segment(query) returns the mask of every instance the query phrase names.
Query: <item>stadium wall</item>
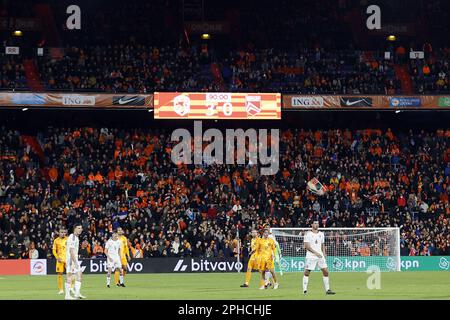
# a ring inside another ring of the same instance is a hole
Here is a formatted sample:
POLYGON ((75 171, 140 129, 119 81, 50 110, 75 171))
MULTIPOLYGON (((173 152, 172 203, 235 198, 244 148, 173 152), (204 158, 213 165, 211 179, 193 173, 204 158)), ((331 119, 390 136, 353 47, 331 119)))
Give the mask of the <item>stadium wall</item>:
MULTIPOLYGON (((247 261, 239 262, 235 259, 228 259, 210 258, 206 259, 194 258, 151 258, 149 259, 133 259, 128 266, 129 273, 193 273, 216 272, 246 272, 247 261)), ((55 268, 56 262, 54 259, 22 259, 18 260, 0 260, 0 275, 49 275, 56 274, 55 268)), ((401 271, 450 271, 450 256, 403 256, 401 259, 401 271)), ((366 257, 339 257, 342 268, 336 260, 329 263, 330 271, 337 272, 364 272, 371 263, 368 259, 367 263, 362 263, 366 257)), ((100 274, 106 272, 106 259, 87 259, 81 260, 81 266, 84 274, 100 274)), ((282 268, 284 272, 299 272, 303 270, 304 264, 303 258, 295 257, 283 257, 282 268)))

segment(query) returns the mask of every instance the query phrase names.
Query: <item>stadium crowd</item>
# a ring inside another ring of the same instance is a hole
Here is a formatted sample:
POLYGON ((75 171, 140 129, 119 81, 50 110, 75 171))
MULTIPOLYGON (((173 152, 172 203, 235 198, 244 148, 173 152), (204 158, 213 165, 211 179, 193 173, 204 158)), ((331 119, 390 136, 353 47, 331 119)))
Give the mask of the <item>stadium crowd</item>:
POLYGON ((226 59, 223 65, 223 71, 225 82, 230 85, 229 89, 233 91, 245 91, 249 89, 255 91, 265 91, 269 88, 273 91, 312 94, 320 93, 329 94, 394 94, 399 92, 400 82, 396 79, 392 64, 371 52, 369 53, 358 51, 326 51, 323 47, 314 49, 301 49, 294 53, 281 52, 273 49, 260 51, 256 53, 241 51, 234 53, 230 59, 226 59))
POLYGON ((423 50, 429 55, 428 59, 422 60, 411 59, 409 64, 411 76, 415 86, 415 91, 420 94, 427 93, 433 93, 438 94, 450 92, 450 67, 449 63, 450 59, 450 49, 443 49, 431 54, 432 48, 430 44, 426 45, 423 50))
MULTIPOLYGON (((51 257, 51 243, 60 225, 70 227, 79 220, 84 229, 81 251, 82 257, 102 257, 106 240, 112 230, 119 226, 125 228, 133 257, 200 256, 233 256, 237 254, 237 233, 245 241, 250 230, 266 224, 283 227, 306 227, 316 218, 326 227, 364 227, 401 226, 401 255, 450 255, 449 213, 450 131, 418 132, 367 130, 320 130, 316 131, 284 130, 280 143, 280 172, 274 176, 259 176, 257 166, 175 166, 170 159, 170 135, 166 131, 55 127, 38 134, 40 148, 21 132, 0 128, 0 258, 51 257), (330 190, 324 197, 317 197, 306 191, 306 181, 316 176, 330 190)), ((185 38, 171 1, 130 1, 105 4, 92 2, 96 9, 83 11, 83 29, 78 32, 62 32, 64 41, 55 46, 59 49, 34 58, 44 90, 143 93, 158 91, 252 91, 342 94, 405 94, 394 71, 396 62, 406 63, 416 94, 450 93, 449 48, 419 47, 425 51, 425 60, 407 60, 408 46, 400 56, 386 61, 382 46, 375 46, 377 50, 360 51, 351 23, 365 3, 294 0, 242 2, 242 11, 223 10, 227 15, 216 18, 233 21, 230 37, 230 50, 211 44, 207 47, 185 38), (134 18, 121 25, 124 11, 134 18), (219 74, 213 71, 212 64, 218 65, 219 74)), ((429 36, 444 34, 448 28, 448 1, 423 2, 404 11, 401 2, 390 2, 391 7, 400 7, 404 21, 427 21, 429 36)), ((0 89, 28 89, 22 55, 6 55, 3 51, 0 55, 0 89)), ((35 17, 34 1, 5 1, 0 17, 35 17)), ((52 3, 53 12, 65 12, 65 2, 52 3)), ((58 26, 65 24, 66 15, 54 15, 58 26)), ((243 254, 248 254, 248 247, 244 245, 243 254)), ((355 248, 354 253, 361 254, 360 248, 355 248)))
MULTIPOLYGON (((257 166, 221 165, 176 165, 171 162, 170 153, 173 143, 165 130, 50 127, 36 136, 39 143, 21 133, 2 127, 0 133, 0 258, 51 257, 51 242, 61 224, 70 228, 76 221, 83 224, 81 251, 82 257, 102 257, 105 243, 111 231, 120 225, 125 229, 133 258, 178 256, 229 257, 237 255, 237 230, 244 244, 250 231, 267 223, 275 227, 307 227, 316 218, 326 227, 401 227, 401 255, 450 255, 450 238, 449 227, 450 159, 450 130, 425 131, 361 130, 321 130, 315 131, 285 130, 280 133, 280 171, 274 176, 260 176, 257 166), (318 197, 306 190, 306 181, 316 176, 329 190, 325 196, 318 197)), ((248 255, 248 248, 244 245, 242 252, 248 255)), ((354 253, 359 254, 359 248, 354 248, 354 253)))
POLYGON ((4 54, 0 54, 0 59, 1 63, 0 70, 0 88, 5 89, 27 89, 27 83, 25 75, 24 68, 22 61, 18 58, 12 55, 8 56, 4 54))
MULTIPOLYGON (((328 51, 322 47, 287 51, 279 49, 252 49, 234 50, 219 59, 217 52, 194 46, 187 48, 172 46, 157 47, 134 44, 122 45, 70 47, 64 49, 64 53, 60 58, 42 57, 37 63, 44 90, 140 93, 150 93, 156 91, 256 91, 315 94, 401 94, 401 84, 394 71, 395 62, 384 59, 384 52, 345 50, 328 51), (212 71, 213 62, 220 70, 217 75, 212 71)), ((449 49, 442 49, 437 51, 424 60, 410 60, 409 69, 415 92, 419 94, 434 93, 448 93, 450 89, 449 49)), ((5 61, 0 70, 0 89, 27 89, 27 83, 22 62, 19 58, 12 58, 4 55, 0 58, 5 61)))
POLYGON ((214 88, 210 86, 212 76, 209 71, 208 58, 207 54, 198 54, 196 50, 179 50, 175 47, 147 47, 140 45, 112 45, 104 47, 67 48, 64 57, 60 60, 47 60, 39 64, 40 74, 44 75, 43 80, 48 90, 59 89, 70 91, 89 90, 103 92, 124 92, 133 93, 138 92, 142 93, 166 90, 174 91, 179 90, 209 90, 214 88))
MULTIPOLYGON (((118 1, 106 6, 100 2, 97 9, 85 10, 85 17, 82 30, 75 32, 62 31, 58 41, 50 46, 43 43, 45 55, 32 57, 39 72, 38 76, 44 90, 144 93, 159 91, 274 91, 313 94, 412 94, 402 91, 399 76, 393 71, 398 63, 407 65, 415 94, 450 93, 449 82, 448 45, 433 39, 434 31, 445 32, 448 28, 448 4, 444 1, 425 2, 410 7, 406 13, 400 3, 389 3, 391 9, 384 12, 388 20, 396 9, 402 11, 402 18, 420 23, 425 20, 430 29, 425 44, 409 43, 409 37, 391 46, 377 38, 371 38, 373 45, 361 42, 352 21, 359 20, 365 4, 344 0, 335 3, 327 1, 285 0, 276 2, 261 0, 242 3, 238 12, 229 7, 226 1, 216 4, 222 13, 215 21, 226 21, 231 25, 226 42, 221 36, 207 45, 195 40, 199 35, 187 31, 180 23, 179 10, 174 2, 159 0, 148 2, 132 0, 126 2, 118 1), (411 61, 407 53, 411 50, 425 51, 425 59, 411 61), (133 18, 125 26, 119 22, 123 11, 133 18), (384 51, 392 51, 393 59, 385 60, 384 51), (403 51, 400 58, 396 52, 400 47, 403 51), (213 68, 212 64, 218 65, 218 72, 213 68)), ((1 52, 0 57, 0 89, 30 89, 26 79, 23 64, 25 53, 14 56, 1 52)), ((34 1, 4 1, 8 3, 0 12, 0 17, 12 17, 20 12, 32 18, 34 1)), ((64 25, 66 17, 55 12, 65 12, 65 3, 52 3, 57 25, 64 25)))

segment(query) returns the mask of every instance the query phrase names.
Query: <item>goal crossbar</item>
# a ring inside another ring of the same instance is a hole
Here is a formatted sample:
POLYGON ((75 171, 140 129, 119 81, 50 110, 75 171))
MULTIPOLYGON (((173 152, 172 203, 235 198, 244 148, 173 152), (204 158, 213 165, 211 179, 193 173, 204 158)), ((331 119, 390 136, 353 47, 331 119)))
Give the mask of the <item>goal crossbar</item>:
MULTIPOLYGON (((323 232, 325 236, 325 249, 326 259, 329 269, 332 271, 340 272, 376 270, 383 271, 400 271, 401 266, 400 255, 400 232, 399 228, 393 227, 384 227, 380 228, 319 228, 319 231, 323 232)), ((279 244, 282 258, 279 269, 285 272, 303 271, 306 252, 303 240, 304 236, 311 228, 291 228, 271 228, 272 233, 279 244)))

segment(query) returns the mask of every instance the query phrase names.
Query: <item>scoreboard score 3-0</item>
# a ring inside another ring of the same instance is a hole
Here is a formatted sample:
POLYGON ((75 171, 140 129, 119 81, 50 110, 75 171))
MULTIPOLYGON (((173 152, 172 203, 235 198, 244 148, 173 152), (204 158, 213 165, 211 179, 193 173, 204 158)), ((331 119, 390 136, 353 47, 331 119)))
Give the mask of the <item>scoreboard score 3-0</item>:
POLYGON ((216 92, 155 92, 154 97, 154 119, 237 119, 260 120, 281 119, 281 93, 238 93, 216 92))

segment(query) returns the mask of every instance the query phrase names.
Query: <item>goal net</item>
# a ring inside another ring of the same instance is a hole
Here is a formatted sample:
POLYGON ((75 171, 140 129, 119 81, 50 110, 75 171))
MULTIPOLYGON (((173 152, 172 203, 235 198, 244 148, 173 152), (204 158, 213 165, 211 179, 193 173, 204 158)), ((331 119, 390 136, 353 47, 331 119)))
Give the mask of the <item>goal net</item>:
MULTIPOLYGON (((376 269, 382 271, 400 271, 400 237, 399 228, 318 228, 324 233, 325 239, 325 254, 329 271, 340 272, 364 272, 369 269, 376 269)), ((271 230, 279 244, 281 256, 280 262, 276 267, 276 271, 289 272, 299 272, 304 270, 305 259, 306 251, 304 245, 304 235, 312 228, 272 228, 271 230)))

